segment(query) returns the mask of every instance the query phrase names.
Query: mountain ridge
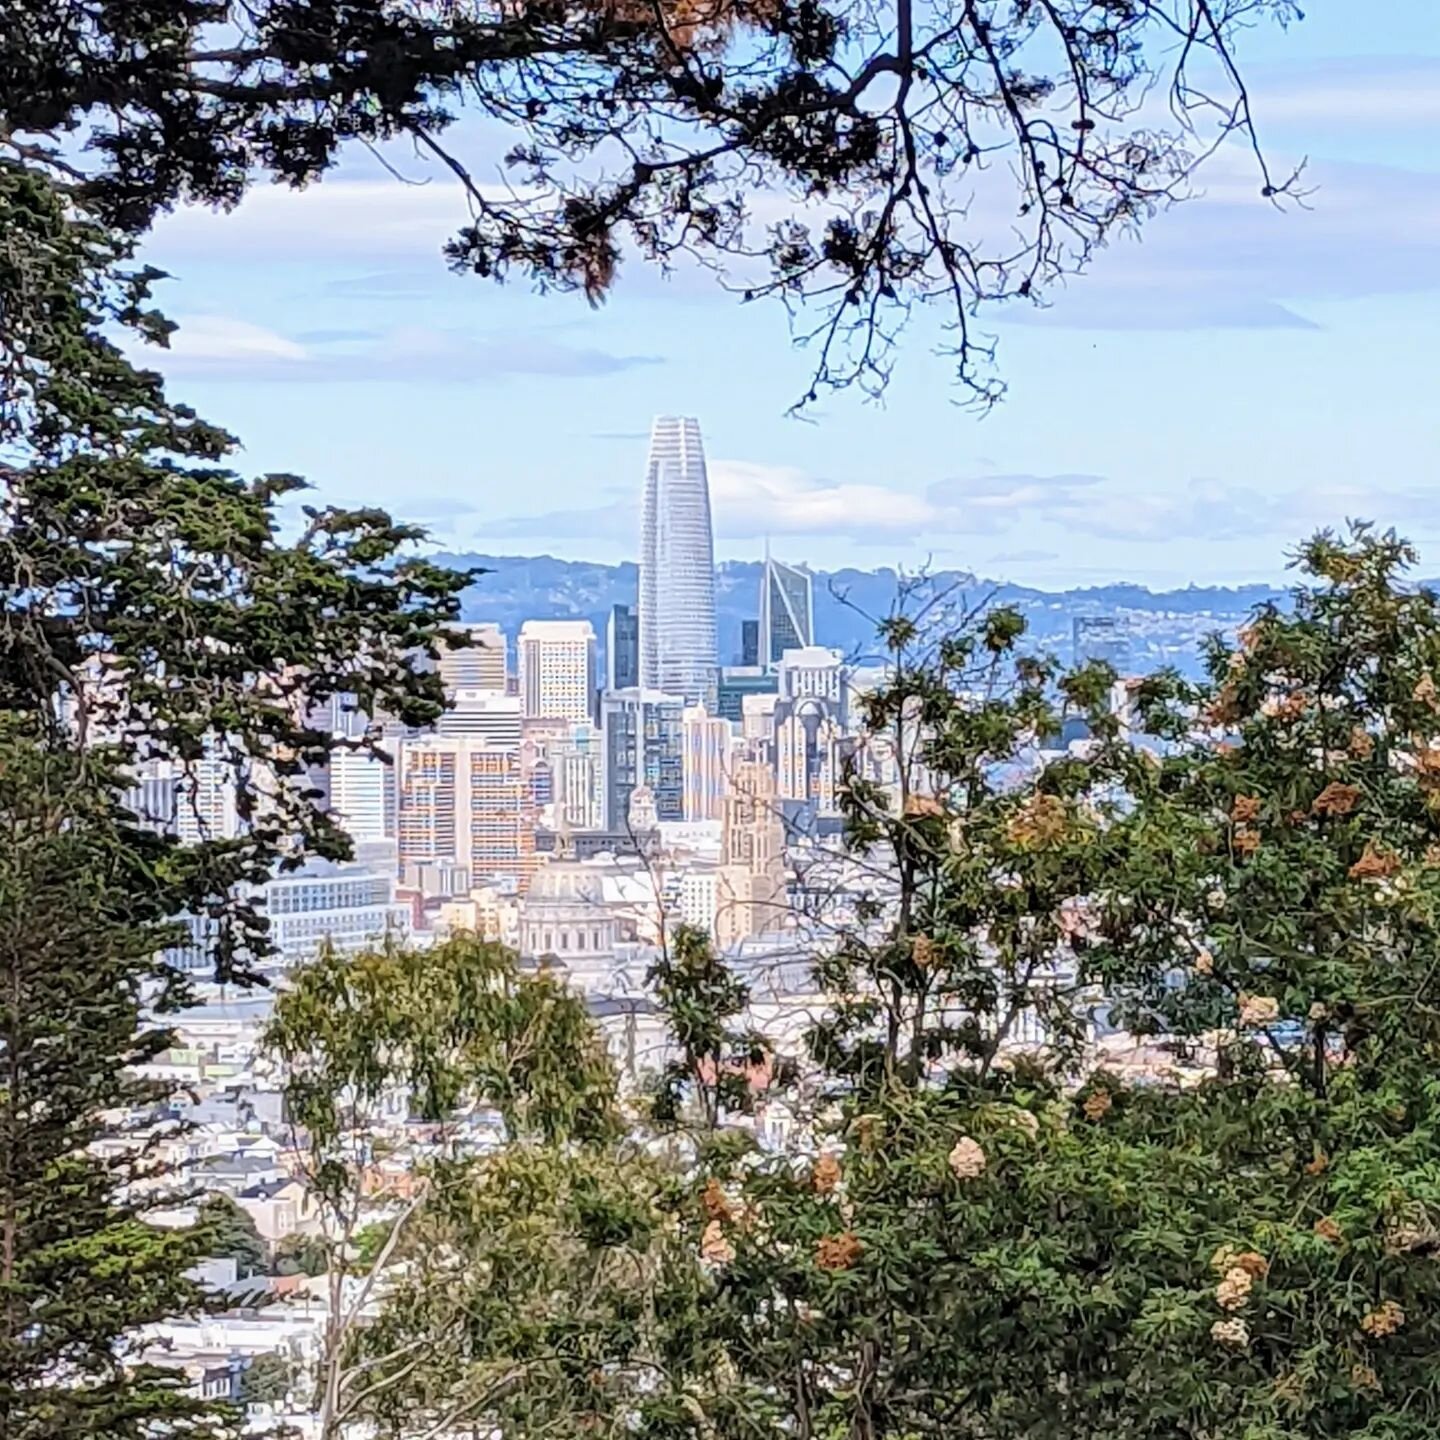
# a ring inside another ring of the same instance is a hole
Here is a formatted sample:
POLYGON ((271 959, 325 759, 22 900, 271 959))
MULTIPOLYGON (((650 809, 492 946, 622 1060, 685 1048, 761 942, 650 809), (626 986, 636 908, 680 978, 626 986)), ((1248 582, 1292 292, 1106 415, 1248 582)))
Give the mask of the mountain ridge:
MULTIPOLYGON (((1257 605, 1285 600, 1283 588, 1260 584, 1186 587, 1156 591, 1127 580, 1054 591, 982 578, 965 570, 937 569, 925 572, 928 585, 1012 605, 1028 618, 1034 643, 1069 659, 1074 619, 1107 614, 1125 622, 1137 670, 1170 665, 1194 673, 1204 636, 1237 628, 1257 605)), ((541 556, 498 555, 474 552, 442 552, 429 557, 438 564, 486 570, 462 595, 462 615, 468 621, 494 621, 512 637, 525 619, 580 618, 591 620, 603 650, 607 618, 614 603, 635 605, 639 566, 629 560, 614 565, 541 556)), ((893 566, 868 570, 846 567, 833 571, 813 569, 816 641, 855 656, 874 650, 873 620, 889 612, 902 577, 893 566)), ((728 664, 738 661, 741 620, 757 616, 762 561, 728 561, 716 565, 717 624, 721 662, 728 664)))

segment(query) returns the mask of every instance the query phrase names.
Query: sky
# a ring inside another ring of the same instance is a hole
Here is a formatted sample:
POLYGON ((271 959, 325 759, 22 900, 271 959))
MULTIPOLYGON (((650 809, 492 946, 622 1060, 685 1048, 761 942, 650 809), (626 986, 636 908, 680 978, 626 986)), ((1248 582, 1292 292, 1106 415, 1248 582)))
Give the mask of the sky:
POLYGON ((1238 147, 1223 150, 1200 176, 1200 196, 1150 221, 1140 242, 1119 241, 1039 310, 1024 305, 987 316, 1007 397, 985 416, 961 405, 932 322, 913 327, 882 405, 842 392, 798 421, 786 411, 807 386, 812 357, 793 348, 779 307, 746 306, 694 273, 667 280, 631 263, 605 305, 450 274, 439 252, 466 214, 458 191, 416 160, 404 167, 420 184, 401 185, 362 152, 307 192, 260 186, 230 215, 187 209, 161 221, 143 257, 171 274, 158 299, 180 326, 170 351, 147 354, 180 397, 242 437, 241 470, 299 472, 326 502, 382 505, 450 548, 610 561, 636 558, 647 429, 659 412, 699 416, 709 458, 717 557, 754 558, 763 550, 819 568, 940 565, 1054 589, 1129 580, 1160 587, 1279 579, 1300 537, 1357 516, 1400 528, 1440 573, 1440 402, 1440 27, 1427 0, 1385 0, 1383 24, 1360 26, 1344 0, 1318 0, 1303 23, 1250 33, 1239 49, 1268 159, 1277 171, 1305 159, 1306 206, 1278 210, 1262 198, 1252 164, 1238 147))

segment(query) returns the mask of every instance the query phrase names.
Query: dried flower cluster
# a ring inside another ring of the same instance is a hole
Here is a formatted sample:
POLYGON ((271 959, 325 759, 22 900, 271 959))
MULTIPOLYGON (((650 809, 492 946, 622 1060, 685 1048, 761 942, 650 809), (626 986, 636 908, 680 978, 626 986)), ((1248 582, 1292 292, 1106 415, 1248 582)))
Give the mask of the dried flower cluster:
POLYGON ((822 1237, 816 1246, 815 1263, 819 1268, 834 1271, 850 1270, 863 1251, 863 1243, 852 1231, 846 1231, 835 1235, 822 1237))
POLYGON ((1030 797, 1011 820, 1006 832, 1010 841, 1022 849, 1040 849, 1057 845, 1065 839, 1069 828, 1068 812, 1064 801, 1059 795, 1039 794, 1030 797))
POLYGON ((1238 996, 1238 1017, 1241 1025, 1248 1027, 1260 1027, 1275 1022, 1279 1015, 1279 1002, 1275 997, 1250 994, 1243 992, 1238 996))
POLYGON ((1376 1338, 1384 1338, 1396 1332, 1405 1324, 1406 1316, 1401 1306, 1393 1300, 1387 1300, 1364 1316, 1360 1323, 1361 1328, 1366 1334, 1376 1338))
POLYGON ((1216 1321, 1212 1326, 1210 1332, 1212 1339, 1225 1346, 1242 1349, 1248 1347, 1250 1337, 1248 1327, 1244 1320, 1238 1317, 1216 1321))
POLYGON ((1331 1244, 1338 1244, 1342 1241, 1343 1233, 1337 1222, 1331 1216, 1323 1216, 1314 1222, 1313 1231, 1320 1238, 1331 1244))
POLYGON ((1261 809, 1261 800, 1256 795, 1240 794, 1235 796, 1231 810, 1231 818, 1237 824, 1248 824, 1254 822, 1259 816, 1261 809))
POLYGON ((706 1226, 702 1234, 700 1252, 703 1260, 712 1265, 723 1266, 733 1261, 735 1253, 733 1247, 725 1235, 719 1220, 711 1220, 706 1226))
POLYGON ((1371 841, 1367 843, 1362 856, 1348 869, 1350 878, 1363 881, 1388 879, 1400 869, 1400 860, 1393 852, 1371 841))
POLYGON ((965 1181, 977 1178, 984 1173, 987 1163, 987 1158, 984 1150, 976 1140, 968 1136, 963 1136, 956 1143, 950 1152, 948 1158, 949 1167, 957 1179, 965 1181))
POLYGON ((1099 1121, 1109 1112, 1113 1104, 1113 1097, 1107 1089, 1095 1089, 1086 1099, 1083 1104, 1082 1109, 1086 1117, 1092 1121, 1099 1121))
POLYGON ((1241 1309, 1246 1303, 1253 1287, 1254 1279, 1248 1270, 1237 1265, 1227 1271, 1222 1277, 1216 1287, 1215 1296, 1217 1304, 1224 1310, 1232 1311, 1241 1309))
POLYGON ((725 1221, 733 1218, 733 1210, 720 1182, 712 1177, 707 1181, 701 1196, 701 1205, 704 1213, 709 1221, 725 1221))
POLYGON ((812 1170, 811 1179, 812 1188, 817 1195, 829 1195, 835 1191, 841 1181, 841 1168, 835 1156, 827 1152, 818 1158, 812 1170))
POLYGON ((1312 809, 1315 815, 1337 817, 1347 815, 1354 809, 1362 795, 1358 786, 1335 781, 1327 785, 1313 803, 1312 809))

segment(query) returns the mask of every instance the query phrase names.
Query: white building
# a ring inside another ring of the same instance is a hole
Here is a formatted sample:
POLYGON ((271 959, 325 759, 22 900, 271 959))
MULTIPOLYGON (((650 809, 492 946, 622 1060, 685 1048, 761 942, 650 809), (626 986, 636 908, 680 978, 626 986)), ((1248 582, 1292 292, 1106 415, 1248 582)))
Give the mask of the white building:
POLYGON ((396 774, 394 765, 373 754, 360 751, 338 750, 330 757, 330 807, 334 817, 356 843, 361 843, 393 839, 396 833, 396 774))
POLYGON ((597 830, 603 828, 605 821, 605 769, 604 736, 599 727, 588 721, 571 722, 566 734, 549 742, 548 753, 553 782, 553 799, 557 824, 573 830, 597 830))
POLYGON ((779 666, 779 691, 781 699, 796 700, 811 698, 824 701, 843 719, 846 698, 843 658, 840 652, 825 647, 812 645, 783 652, 779 666))
POLYGON ((276 876, 263 889, 263 907, 271 924, 271 938, 285 963, 292 964, 313 956, 326 941, 342 952, 355 953, 390 936, 401 940, 409 933, 410 907, 396 902, 393 867, 362 863, 333 864, 315 860, 296 873, 276 876))
POLYGON ((464 648, 449 649, 441 642, 437 667, 449 696, 462 689, 482 689, 505 693, 507 677, 506 637, 498 625, 491 623, 452 626, 452 630, 469 639, 471 643, 464 648))
POLYGON ((435 733, 442 738, 469 738, 481 740, 494 747, 519 749, 522 736, 522 714, 520 698, 492 690, 467 688, 454 691, 451 708, 437 720, 435 733))
POLYGON ((682 715, 683 818, 687 821, 709 821, 721 818, 727 783, 727 772, 731 742, 731 729, 726 720, 713 716, 702 706, 686 708, 682 715))
POLYGON ((593 716, 596 690, 596 635, 589 621, 530 621, 523 623, 517 643, 519 667, 519 685, 522 714, 526 719, 584 720, 593 716))
POLYGON ((680 417, 658 417, 653 423, 643 500, 639 595, 640 687, 682 696, 687 705, 713 701, 717 662, 714 559, 708 479, 698 420, 680 417))

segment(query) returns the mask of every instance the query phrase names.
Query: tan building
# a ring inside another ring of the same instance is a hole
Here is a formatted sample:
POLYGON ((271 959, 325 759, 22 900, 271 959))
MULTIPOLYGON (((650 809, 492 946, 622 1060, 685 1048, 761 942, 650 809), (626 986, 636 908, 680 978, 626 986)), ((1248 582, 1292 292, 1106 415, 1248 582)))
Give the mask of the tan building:
POLYGON ((725 801, 722 819, 721 863, 716 886, 715 937, 722 948, 758 934, 772 933, 784 928, 787 913, 784 860, 785 838, 773 771, 758 760, 737 763, 725 801))

